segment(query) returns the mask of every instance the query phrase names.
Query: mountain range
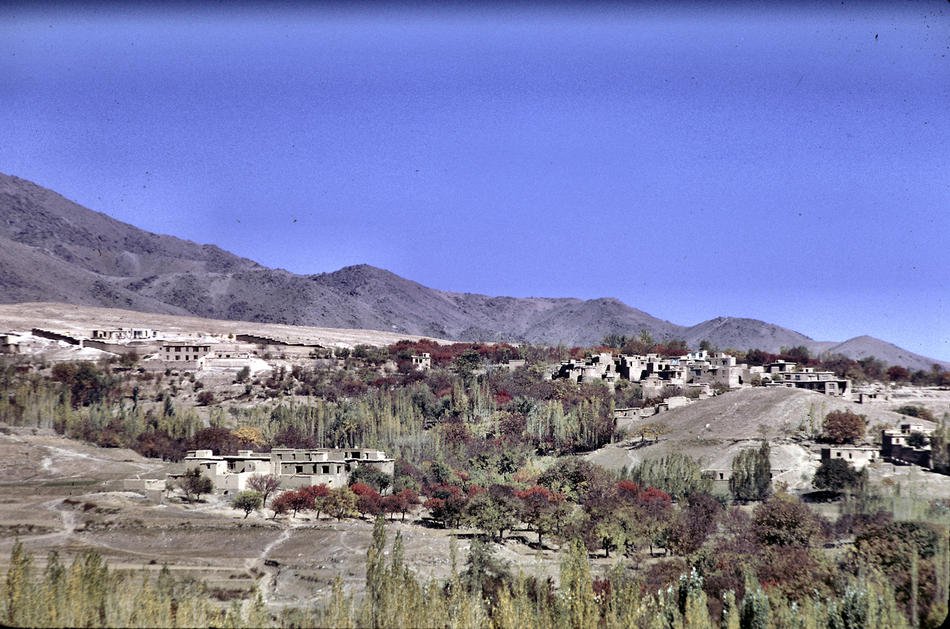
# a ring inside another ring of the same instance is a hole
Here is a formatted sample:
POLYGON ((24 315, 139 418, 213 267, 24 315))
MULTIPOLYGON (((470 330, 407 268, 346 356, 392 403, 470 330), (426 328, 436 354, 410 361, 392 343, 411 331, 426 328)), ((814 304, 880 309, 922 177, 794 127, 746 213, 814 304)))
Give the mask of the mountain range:
POLYGON ((212 245, 199 244, 169 236, 150 233, 79 205, 50 190, 23 179, 0 173, 0 303, 55 302, 128 309, 146 312, 268 323, 376 330, 458 340, 528 342, 549 344, 594 345, 608 334, 638 335, 643 329, 657 339, 684 339, 691 348, 706 340, 718 347, 778 351, 780 347, 805 346, 814 352, 840 353, 853 358, 874 357, 915 369, 929 369, 935 363, 950 366, 865 335, 840 343, 815 340, 792 330, 754 319, 718 317, 693 326, 682 326, 655 317, 612 298, 591 299, 498 297, 436 290, 370 265, 349 266, 330 273, 303 275, 266 267, 212 245))

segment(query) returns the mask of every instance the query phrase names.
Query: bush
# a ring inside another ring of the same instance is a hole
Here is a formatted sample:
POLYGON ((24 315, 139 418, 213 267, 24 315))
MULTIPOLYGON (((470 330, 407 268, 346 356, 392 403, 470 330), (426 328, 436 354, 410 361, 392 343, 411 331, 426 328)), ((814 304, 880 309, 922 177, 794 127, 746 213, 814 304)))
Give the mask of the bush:
POLYGON ((928 421, 935 422, 936 419, 931 411, 925 407, 910 405, 905 405, 898 408, 896 412, 904 415, 921 419, 928 421))

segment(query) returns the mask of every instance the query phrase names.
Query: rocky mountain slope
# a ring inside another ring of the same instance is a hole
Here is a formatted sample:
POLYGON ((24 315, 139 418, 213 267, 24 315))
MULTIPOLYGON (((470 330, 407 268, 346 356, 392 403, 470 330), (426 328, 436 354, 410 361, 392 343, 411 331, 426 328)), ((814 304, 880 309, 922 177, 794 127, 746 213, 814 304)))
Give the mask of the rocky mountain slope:
POLYGON ((839 344, 817 342, 797 332, 753 319, 717 318, 688 328, 659 319, 614 299, 530 298, 495 297, 435 290, 370 265, 349 266, 334 272, 306 276, 270 269, 215 247, 146 232, 74 203, 56 193, 19 178, 0 173, 0 303, 55 302, 126 309, 147 312, 255 322, 374 330, 459 340, 514 341, 574 345, 593 345, 610 333, 635 335, 644 329, 658 339, 684 338, 694 348, 703 338, 722 348, 778 350, 782 346, 805 345, 817 351, 832 347, 848 356, 862 357, 870 353, 887 362, 928 370, 934 361, 866 336, 839 344))

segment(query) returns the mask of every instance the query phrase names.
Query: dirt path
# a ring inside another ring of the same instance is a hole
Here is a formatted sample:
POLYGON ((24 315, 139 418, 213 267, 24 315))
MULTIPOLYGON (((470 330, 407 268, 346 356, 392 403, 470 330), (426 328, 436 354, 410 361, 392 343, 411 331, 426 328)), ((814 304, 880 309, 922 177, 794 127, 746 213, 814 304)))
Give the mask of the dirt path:
MULTIPOLYGON (((256 586, 261 595, 265 605, 271 605, 271 600, 276 591, 280 566, 277 562, 269 563, 267 558, 274 549, 290 540, 293 532, 303 524, 290 522, 280 535, 264 547, 256 558, 250 558, 245 561, 245 567, 253 575, 260 573, 261 576, 256 579, 256 586)), ((246 606, 251 601, 245 601, 246 606)))
MULTIPOLYGON (((55 462, 64 458, 71 459, 80 459, 96 463, 115 465, 117 461, 107 458, 94 456, 90 454, 56 446, 48 445, 44 446, 50 452, 50 456, 43 459, 42 464, 43 470, 52 473, 58 473, 59 470, 55 462)), ((159 468, 161 465, 154 463, 142 463, 131 461, 122 461, 121 464, 130 466, 140 470, 139 474, 159 468)), ((86 472, 83 469, 82 473, 69 475, 71 477, 81 476, 86 472)))

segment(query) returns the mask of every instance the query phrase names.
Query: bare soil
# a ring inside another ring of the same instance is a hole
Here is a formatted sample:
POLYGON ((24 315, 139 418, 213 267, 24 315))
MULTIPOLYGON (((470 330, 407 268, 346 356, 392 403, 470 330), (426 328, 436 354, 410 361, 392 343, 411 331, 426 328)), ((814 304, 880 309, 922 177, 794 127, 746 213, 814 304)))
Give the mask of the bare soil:
POLYGON ((149 327, 168 334, 253 334, 292 343, 315 344, 326 346, 388 345, 403 339, 417 340, 422 337, 409 334, 372 330, 312 327, 212 319, 140 312, 117 309, 43 302, 45 303, 0 304, 0 331, 28 331, 38 325, 46 329, 62 333, 89 336, 92 330, 125 327, 149 327))
MULTIPOLYGON (((312 514, 272 519, 269 509, 244 519, 243 513, 230 508, 223 496, 211 496, 198 503, 187 503, 176 497, 148 497, 122 489, 122 479, 141 477, 160 478, 181 466, 144 458, 129 450, 100 448, 42 432, 4 427, 0 439, 0 559, 0 570, 6 570, 12 545, 19 539, 42 566, 48 551, 56 550, 67 559, 88 548, 99 552, 113 567, 132 570, 157 570, 166 564, 174 574, 203 580, 221 599, 245 597, 256 585, 271 608, 301 607, 322 601, 329 595, 334 580, 340 575, 349 593, 361 593, 365 577, 365 560, 374 525, 368 520, 315 519, 312 514)), ((402 533, 407 564, 420 578, 445 579, 450 575, 450 540, 455 539, 460 570, 474 531, 431 528, 415 518, 387 523, 390 544, 398 531, 402 533)), ((512 570, 557 578, 558 558, 555 549, 534 549, 535 534, 518 530, 497 547, 496 553, 512 570)), ((599 559, 604 569, 614 560, 599 559)))
MULTIPOLYGON (((636 421, 642 423, 661 423, 670 431, 655 441, 645 441, 635 438, 608 445, 587 455, 590 460, 606 468, 617 470, 636 465, 649 458, 657 458, 675 452, 686 452, 699 461, 703 469, 728 470, 735 455, 743 449, 757 446, 760 439, 767 438, 771 443, 773 469, 782 473, 777 479, 787 483, 792 490, 808 491, 813 474, 820 461, 820 445, 811 440, 811 434, 819 432, 824 415, 835 410, 849 410, 867 417, 869 441, 873 431, 880 426, 895 427, 912 419, 893 411, 906 402, 894 396, 887 402, 861 404, 811 391, 781 387, 753 387, 730 392, 636 421)), ((950 391, 908 390, 908 400, 926 401, 929 408, 950 405, 950 391)), ((950 493, 950 477, 934 475, 931 485, 938 485, 950 493)), ((879 473, 900 475, 904 467, 879 473)), ((929 422, 912 420, 927 426, 934 426, 929 422)))

